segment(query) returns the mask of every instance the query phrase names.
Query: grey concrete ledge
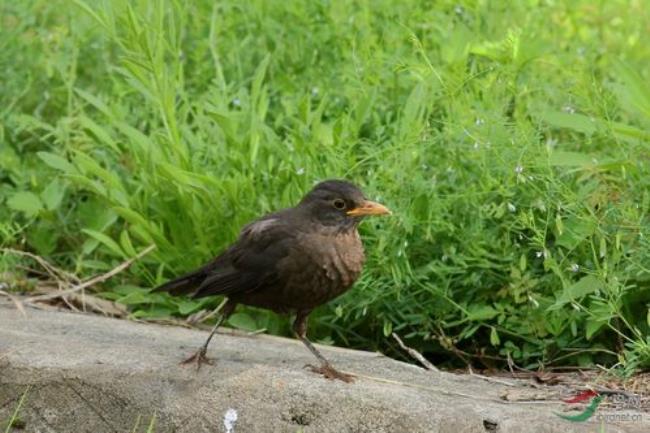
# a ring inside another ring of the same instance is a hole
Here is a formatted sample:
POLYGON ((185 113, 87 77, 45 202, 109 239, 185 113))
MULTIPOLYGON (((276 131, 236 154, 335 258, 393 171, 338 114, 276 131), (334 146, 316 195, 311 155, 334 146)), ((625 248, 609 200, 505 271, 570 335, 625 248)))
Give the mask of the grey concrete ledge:
MULTIPOLYGON (((334 348, 322 348, 340 369, 360 375, 354 385, 331 381, 303 369, 304 364, 314 362, 310 355, 298 341, 266 336, 216 335, 208 355, 217 359, 216 364, 200 370, 179 366, 178 362, 202 343, 207 334, 201 331, 118 320, 89 315, 28 309, 26 319, 10 305, 0 305, 0 432, 4 428, 25 390, 30 387, 20 414, 24 432, 132 432, 139 421, 138 431, 143 432, 155 414, 155 432, 197 433, 208 432, 246 433, 251 432, 323 433, 434 432, 447 433, 650 432, 650 414, 635 412, 626 413, 641 420, 602 422, 595 417, 584 423, 567 422, 554 414, 566 406, 560 401, 516 402, 503 401, 502 396, 513 389, 524 393, 535 390, 486 381, 475 377, 432 372, 373 353, 334 348)), ((599 409, 597 414, 620 420, 623 412, 607 412, 599 409)))

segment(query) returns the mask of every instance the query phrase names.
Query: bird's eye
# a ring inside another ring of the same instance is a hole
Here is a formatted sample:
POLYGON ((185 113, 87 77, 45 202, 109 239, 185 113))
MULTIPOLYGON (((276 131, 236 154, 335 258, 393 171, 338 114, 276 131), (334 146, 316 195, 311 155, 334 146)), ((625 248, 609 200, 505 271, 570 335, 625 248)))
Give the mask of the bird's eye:
POLYGON ((341 210, 345 208, 346 206, 345 201, 341 199, 336 199, 333 201, 333 205, 336 209, 341 210))

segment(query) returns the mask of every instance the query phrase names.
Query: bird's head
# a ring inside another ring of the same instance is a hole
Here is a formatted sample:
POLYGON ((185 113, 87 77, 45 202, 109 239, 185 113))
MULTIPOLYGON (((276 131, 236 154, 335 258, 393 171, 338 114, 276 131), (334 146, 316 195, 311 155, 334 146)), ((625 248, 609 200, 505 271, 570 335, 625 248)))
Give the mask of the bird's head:
POLYGON ((298 206, 308 212, 311 218, 327 226, 354 227, 366 216, 390 214, 390 210, 381 204, 368 200, 360 189, 350 182, 339 180, 328 180, 319 183, 305 196, 298 206))

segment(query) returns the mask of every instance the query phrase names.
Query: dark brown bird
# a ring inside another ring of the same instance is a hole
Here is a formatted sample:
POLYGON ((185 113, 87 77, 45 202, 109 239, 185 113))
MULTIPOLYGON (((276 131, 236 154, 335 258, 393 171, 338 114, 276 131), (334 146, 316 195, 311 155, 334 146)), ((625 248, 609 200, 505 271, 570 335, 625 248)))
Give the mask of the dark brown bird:
POLYGON ((297 206, 269 214, 247 225, 243 228, 237 241, 222 253, 199 269, 164 284, 156 289, 174 294, 190 294, 194 297, 224 295, 228 299, 215 326, 203 346, 183 363, 196 362, 198 367, 204 362, 209 362, 206 354, 209 343, 217 329, 234 310, 238 303, 268 309, 281 314, 296 314, 293 330, 297 336, 316 357, 320 363, 319 367, 309 367, 329 378, 351 382, 351 376, 337 371, 306 337, 308 315, 315 308, 342 294, 355 282, 361 272, 364 260, 363 246, 357 230, 358 225, 365 216, 389 214, 389 210, 383 205, 367 200, 361 190, 351 183, 340 180, 327 180, 316 185, 297 206))

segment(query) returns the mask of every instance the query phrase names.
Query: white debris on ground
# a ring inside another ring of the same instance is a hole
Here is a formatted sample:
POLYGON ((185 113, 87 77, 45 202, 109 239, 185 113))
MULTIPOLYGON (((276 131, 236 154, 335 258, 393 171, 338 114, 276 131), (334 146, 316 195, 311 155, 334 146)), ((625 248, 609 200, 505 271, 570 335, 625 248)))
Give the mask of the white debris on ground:
POLYGON ((224 417, 224 425, 226 433, 234 433, 234 429, 236 422, 238 418, 238 414, 236 410, 231 408, 225 412, 224 417))

